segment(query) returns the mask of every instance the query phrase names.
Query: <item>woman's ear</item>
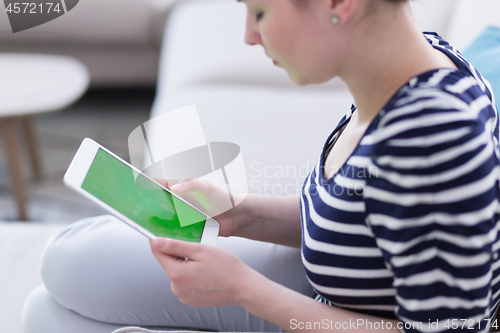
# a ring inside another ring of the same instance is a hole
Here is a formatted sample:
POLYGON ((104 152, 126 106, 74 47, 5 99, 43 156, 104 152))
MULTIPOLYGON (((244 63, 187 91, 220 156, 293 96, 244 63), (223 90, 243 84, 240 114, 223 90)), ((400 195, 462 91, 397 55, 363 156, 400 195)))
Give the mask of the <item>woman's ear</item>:
MULTIPOLYGON (((339 21, 338 23, 345 23, 349 21, 353 14, 358 8, 360 4, 360 0, 323 0, 325 4, 330 12, 332 18, 334 15, 338 17, 339 21)), ((373 0, 366 0, 369 1, 375 1, 373 0)))

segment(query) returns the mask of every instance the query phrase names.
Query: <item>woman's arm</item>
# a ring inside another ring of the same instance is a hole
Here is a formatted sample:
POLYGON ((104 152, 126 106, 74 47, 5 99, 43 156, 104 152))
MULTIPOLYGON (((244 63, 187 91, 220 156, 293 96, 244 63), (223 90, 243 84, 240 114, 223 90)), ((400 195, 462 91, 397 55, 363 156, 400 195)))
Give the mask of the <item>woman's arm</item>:
POLYGON ((156 258, 170 278, 172 292, 179 298, 182 303, 198 307, 237 305, 245 307, 249 312, 270 322, 288 331, 300 332, 339 331, 366 332, 389 332, 401 328, 397 321, 384 319, 352 312, 329 306, 316 301, 311 298, 286 288, 268 279, 243 263, 240 259, 230 252, 219 248, 196 243, 191 243, 168 239, 159 238, 152 242, 152 250, 156 258))
POLYGON ((233 233, 231 235, 257 240, 295 247, 301 247, 301 241, 300 201, 299 196, 278 197, 254 195, 248 195, 246 199, 239 205, 235 209, 233 233))
MULTIPOLYGON (((195 179, 183 183, 172 185, 171 190, 216 219, 220 225, 219 235, 224 237, 235 236, 295 247, 301 247, 301 234, 300 203, 299 196, 278 197, 257 195, 248 195, 234 208, 226 211, 224 203, 228 194, 226 190, 206 180, 195 179)), ((167 187, 170 182, 176 183, 176 181, 157 180, 167 187)))

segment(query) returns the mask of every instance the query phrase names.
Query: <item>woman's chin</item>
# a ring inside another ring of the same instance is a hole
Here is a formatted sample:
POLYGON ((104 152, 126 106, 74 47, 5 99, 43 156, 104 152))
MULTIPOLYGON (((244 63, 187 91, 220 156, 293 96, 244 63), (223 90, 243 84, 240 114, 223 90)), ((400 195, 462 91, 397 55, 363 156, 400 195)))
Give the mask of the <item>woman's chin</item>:
POLYGON ((313 75, 306 73, 302 73, 282 67, 285 69, 290 79, 295 85, 300 86, 313 85, 322 84, 334 78, 329 75, 328 76, 324 73, 313 75))
POLYGON ((287 73, 291 81, 296 85, 300 86, 304 86, 310 84, 309 80, 307 80, 303 77, 297 74, 290 71, 287 71, 287 73))
POLYGON ((300 86, 304 86, 312 84, 317 84, 322 83, 324 82, 316 82, 310 78, 305 77, 297 75, 294 75, 290 73, 288 73, 290 79, 295 85, 300 86))

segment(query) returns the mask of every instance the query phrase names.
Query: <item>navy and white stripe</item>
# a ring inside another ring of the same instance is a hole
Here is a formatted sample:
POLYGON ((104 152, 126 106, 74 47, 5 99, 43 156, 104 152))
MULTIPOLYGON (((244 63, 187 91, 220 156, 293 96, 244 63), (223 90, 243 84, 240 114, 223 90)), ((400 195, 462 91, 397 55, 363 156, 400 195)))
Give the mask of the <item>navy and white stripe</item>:
POLYGON ((500 178, 498 114, 490 85, 454 48, 436 34, 426 33, 426 37, 434 47, 448 55, 459 69, 438 69, 420 75, 412 79, 396 93, 372 122, 350 158, 331 179, 323 179, 325 155, 340 131, 349 121, 355 107, 343 118, 325 144, 320 160, 305 182, 301 199, 301 209, 303 228, 302 260, 309 280, 317 292, 319 301, 354 311, 410 322, 423 322, 422 332, 432 331, 426 323, 439 320, 438 331, 443 331, 447 319, 470 319, 481 323, 466 331, 488 331, 485 320, 494 317, 500 298, 500 222, 500 178))

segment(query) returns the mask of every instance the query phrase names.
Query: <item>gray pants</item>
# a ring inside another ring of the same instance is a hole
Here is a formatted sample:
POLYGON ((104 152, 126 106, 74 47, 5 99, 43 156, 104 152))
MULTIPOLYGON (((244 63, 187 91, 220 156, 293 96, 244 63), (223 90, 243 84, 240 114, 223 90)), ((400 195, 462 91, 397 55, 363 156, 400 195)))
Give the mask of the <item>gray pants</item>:
MULTIPOLYGON (((33 291, 25 303, 23 315, 23 333, 78 333, 82 332, 109 333, 118 328, 132 325, 155 328, 186 328, 225 331, 281 331, 275 326, 250 314, 243 307, 233 306, 213 308, 195 308, 181 303, 171 292, 168 277, 152 255, 148 239, 112 216, 106 215, 77 222, 65 229, 46 246, 41 261, 41 271, 44 284, 33 291)), ((306 295, 312 295, 311 287, 306 279, 300 259, 300 251, 296 249, 238 238, 219 238, 218 245, 235 253, 248 265, 274 281, 306 295)))

